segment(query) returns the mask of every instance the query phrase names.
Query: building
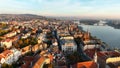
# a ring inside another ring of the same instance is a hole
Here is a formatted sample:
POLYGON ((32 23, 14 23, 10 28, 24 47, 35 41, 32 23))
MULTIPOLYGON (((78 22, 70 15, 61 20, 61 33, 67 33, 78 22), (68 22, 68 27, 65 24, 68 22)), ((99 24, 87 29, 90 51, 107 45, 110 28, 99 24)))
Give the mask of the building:
POLYGON ((1 46, 4 47, 5 45, 6 48, 10 48, 12 45, 12 40, 10 39, 5 39, 7 40, 2 40, 1 42, 1 46))
POLYGON ((45 58, 47 57, 40 57, 33 67, 34 68, 43 68, 44 64, 50 64, 50 58, 49 57, 45 58))
POLYGON ((55 39, 56 40, 52 40, 52 44, 53 46, 57 46, 58 44, 57 40, 55 39))
POLYGON ((7 64, 11 64, 19 59, 20 54, 21 56, 21 51, 20 51, 16 49, 12 49, 10 50, 6 50, 0 54, 0 62, 1 64, 6 63, 7 64))
POLYGON ((92 44, 90 45, 85 45, 83 48, 83 50, 92 49, 97 49, 95 48, 100 49, 101 45, 97 44, 92 44))
POLYGON ((22 55, 23 55, 30 51, 30 46, 31 45, 27 46, 21 49, 22 55))
POLYGON ((29 37, 31 34, 30 32, 26 34, 21 37, 21 38, 25 39, 29 37))
POLYGON ((83 38, 84 41, 88 41, 92 38, 90 38, 90 33, 87 31, 88 32, 84 33, 83 38))
POLYGON ((74 68, 99 68, 97 64, 93 61, 87 61, 85 62, 80 62, 72 66, 74 68))
MULTIPOLYGON (((8 63, 12 61, 9 59, 11 59, 10 55, 14 54, 13 53, 13 52, 9 50, 6 50, 0 54, 0 62, 1 64, 5 63, 10 64, 8 63)), ((13 60, 14 59, 12 59, 12 60, 13 60)))
POLYGON ((64 52, 68 51, 67 52, 71 51, 69 52, 73 52, 77 50, 77 46, 75 42, 73 37, 71 36, 65 36, 67 37, 62 37, 60 38, 61 42, 62 50, 64 52))
POLYGON ((107 55, 100 51, 96 51, 96 49, 88 49, 84 51, 87 55, 95 61, 97 61, 97 63, 99 66, 99 68, 105 68, 106 66, 106 59, 109 57, 107 55), (94 59, 97 58, 96 60, 94 59), (95 55, 96 55, 96 56, 95 57, 95 55))
POLYGON ((43 43, 41 42, 47 41, 46 36, 46 34, 42 33, 39 35, 38 36, 38 43, 43 43))
POLYGON ((17 61, 22 54, 23 53, 19 50, 14 48, 10 50, 13 52, 13 55, 11 56, 13 59, 13 61, 17 61), (14 57, 12 57, 12 56, 13 56, 14 57))
MULTIPOLYGON (((21 68, 44 68, 42 67, 46 64, 50 64, 53 60, 53 56, 50 54, 46 54, 46 53, 45 51, 45 56, 43 55, 39 56, 41 55, 32 56, 28 56, 24 57, 22 61, 24 64, 21 65, 21 68)), ((50 66, 50 68, 51 68, 51 67, 50 66)))
POLYGON ((106 63, 109 63, 120 62, 120 57, 110 57, 112 58, 108 58, 106 61, 106 63))
POLYGON ((75 38, 79 37, 82 38, 83 37, 83 33, 81 32, 75 32, 74 36, 75 38))
POLYGON ((18 32, 14 31, 12 32, 11 32, 5 35, 5 37, 9 37, 7 38, 12 37, 18 34, 16 33, 18 32))

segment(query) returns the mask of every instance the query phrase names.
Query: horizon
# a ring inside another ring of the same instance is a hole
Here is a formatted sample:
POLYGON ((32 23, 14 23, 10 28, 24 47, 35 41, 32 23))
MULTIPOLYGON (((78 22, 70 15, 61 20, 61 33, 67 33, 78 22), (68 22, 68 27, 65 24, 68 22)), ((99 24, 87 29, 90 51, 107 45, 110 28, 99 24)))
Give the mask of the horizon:
POLYGON ((120 15, 119 10, 120 12, 119 6, 120 8, 119 0, 91 0, 63 0, 55 1, 57 0, 2 0, 0 3, 0 14, 32 14, 44 16, 61 17, 73 17, 90 18, 100 18, 105 19, 103 18, 116 19, 120 19, 120 15))
POLYGON ((27 15, 25 14, 32 15, 41 16, 49 18, 54 18, 59 19, 72 20, 120 20, 119 18, 105 18, 93 17, 89 18, 91 17, 85 17, 81 16, 83 17, 77 16, 79 17, 75 16, 47 16, 35 14, 32 14, 28 13, 30 14, 26 13, 20 13, 22 14, 18 13, 19 14, 11 13, 0 13, 0 15, 27 15))

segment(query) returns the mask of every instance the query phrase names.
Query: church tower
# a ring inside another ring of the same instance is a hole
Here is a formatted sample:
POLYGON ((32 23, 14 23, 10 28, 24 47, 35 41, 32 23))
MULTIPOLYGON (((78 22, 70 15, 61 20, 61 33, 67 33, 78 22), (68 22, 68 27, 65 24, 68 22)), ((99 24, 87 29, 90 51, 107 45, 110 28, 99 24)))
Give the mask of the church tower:
POLYGON ((95 63, 96 63, 98 68, 99 68, 98 58, 96 50, 95 52, 94 59, 93 59, 95 63))
POLYGON ((97 53, 95 50, 94 61, 96 64, 97 62, 97 58, 98 60, 97 53))
POLYGON ((88 32, 84 33, 84 39, 85 41, 89 41, 90 39, 90 34, 88 30, 86 31, 88 32))

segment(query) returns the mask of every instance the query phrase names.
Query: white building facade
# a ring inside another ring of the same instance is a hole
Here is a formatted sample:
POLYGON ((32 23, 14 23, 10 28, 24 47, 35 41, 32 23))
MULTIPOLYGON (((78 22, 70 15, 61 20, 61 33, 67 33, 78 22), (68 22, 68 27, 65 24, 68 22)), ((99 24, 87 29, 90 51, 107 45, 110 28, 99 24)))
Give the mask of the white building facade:
POLYGON ((13 50, 7 50, 0 54, 0 62, 1 64, 6 63, 7 64, 11 64, 16 61, 18 60, 21 55, 21 51, 20 51, 16 49, 11 49, 13 50))
POLYGON ((67 36, 69 37, 62 37, 61 40, 61 45, 62 43, 61 48, 62 46, 62 51, 67 52, 65 51, 72 52, 73 52, 77 50, 77 46, 75 42, 73 37, 71 36, 67 36))

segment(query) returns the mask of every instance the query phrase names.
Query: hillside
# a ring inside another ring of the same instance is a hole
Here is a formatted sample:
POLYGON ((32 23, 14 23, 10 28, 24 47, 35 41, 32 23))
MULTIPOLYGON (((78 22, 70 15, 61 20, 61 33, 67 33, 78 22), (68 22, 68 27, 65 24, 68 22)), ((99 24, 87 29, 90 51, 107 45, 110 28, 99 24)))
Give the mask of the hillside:
POLYGON ((0 21, 28 21, 34 19, 42 19, 46 17, 30 14, 0 14, 0 21))

